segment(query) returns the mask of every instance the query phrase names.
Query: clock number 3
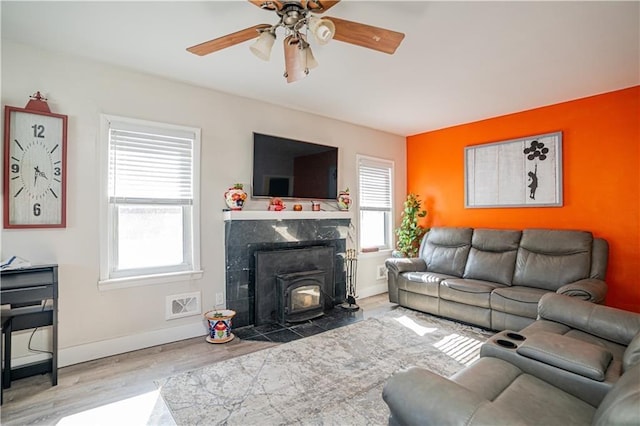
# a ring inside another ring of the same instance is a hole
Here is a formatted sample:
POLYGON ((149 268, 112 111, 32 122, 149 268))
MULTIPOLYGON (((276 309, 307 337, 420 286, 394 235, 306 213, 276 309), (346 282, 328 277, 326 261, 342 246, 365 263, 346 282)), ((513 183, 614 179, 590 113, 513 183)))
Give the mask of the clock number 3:
POLYGON ((38 138, 42 138, 46 137, 44 135, 45 128, 43 125, 39 125, 35 124, 34 125, 30 127, 33 129, 33 136, 38 138))

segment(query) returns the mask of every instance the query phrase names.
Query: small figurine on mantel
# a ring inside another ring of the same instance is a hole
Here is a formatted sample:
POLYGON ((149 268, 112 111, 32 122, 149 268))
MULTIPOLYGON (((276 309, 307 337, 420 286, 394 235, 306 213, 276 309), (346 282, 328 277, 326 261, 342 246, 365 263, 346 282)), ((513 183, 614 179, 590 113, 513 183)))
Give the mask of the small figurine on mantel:
POLYGON ((337 200, 338 208, 341 210, 349 210, 351 203, 351 198, 349 192, 349 188, 347 187, 344 191, 340 191, 339 196, 338 194, 337 200))
POLYGON ((270 200, 268 208, 269 211, 281 211, 285 209, 286 209, 286 207, 282 199, 277 197, 274 197, 270 199, 270 200))

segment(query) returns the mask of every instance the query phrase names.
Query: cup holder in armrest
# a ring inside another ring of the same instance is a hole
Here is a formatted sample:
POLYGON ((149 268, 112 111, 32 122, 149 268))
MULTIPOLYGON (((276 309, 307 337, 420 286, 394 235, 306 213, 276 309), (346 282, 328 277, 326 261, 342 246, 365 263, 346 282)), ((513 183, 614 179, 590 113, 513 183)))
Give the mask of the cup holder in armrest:
POLYGON ((518 346, 514 343, 510 341, 502 339, 498 339, 494 342, 499 345, 506 348, 512 349, 516 349, 517 347, 518 346))
POLYGON ((509 332, 505 335, 509 338, 518 341, 523 341, 527 338, 524 336, 513 332, 509 332))

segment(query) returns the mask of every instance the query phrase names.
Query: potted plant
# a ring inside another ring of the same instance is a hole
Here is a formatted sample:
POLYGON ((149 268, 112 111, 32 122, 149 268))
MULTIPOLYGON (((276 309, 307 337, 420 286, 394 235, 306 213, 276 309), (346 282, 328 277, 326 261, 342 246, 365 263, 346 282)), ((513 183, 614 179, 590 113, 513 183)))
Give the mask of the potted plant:
POLYGON ((404 203, 404 207, 401 224, 396 230, 397 239, 396 249, 393 254, 396 257, 409 257, 407 258, 417 257, 422 238, 427 231, 427 229, 418 224, 418 219, 426 216, 427 212, 421 209, 421 201, 417 195, 410 193, 404 203))

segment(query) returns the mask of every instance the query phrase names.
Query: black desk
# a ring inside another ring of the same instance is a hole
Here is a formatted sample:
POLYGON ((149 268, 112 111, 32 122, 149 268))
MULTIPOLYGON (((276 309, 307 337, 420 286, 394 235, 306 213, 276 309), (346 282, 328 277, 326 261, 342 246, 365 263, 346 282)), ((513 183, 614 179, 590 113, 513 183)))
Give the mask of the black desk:
POLYGON ((1 378, 2 384, 0 388, 10 388, 12 380, 18 379, 39 374, 51 373, 52 386, 57 385, 57 348, 58 344, 57 325, 58 277, 58 265, 40 265, 20 269, 0 271, 0 301, 2 305, 11 304, 11 310, 3 310, 1 320, 4 337, 5 355, 1 378), (52 326, 52 356, 48 359, 28 364, 15 368, 11 368, 11 334, 15 331, 31 329, 45 326, 52 326), (43 301, 51 300, 52 304, 43 305, 43 301))

